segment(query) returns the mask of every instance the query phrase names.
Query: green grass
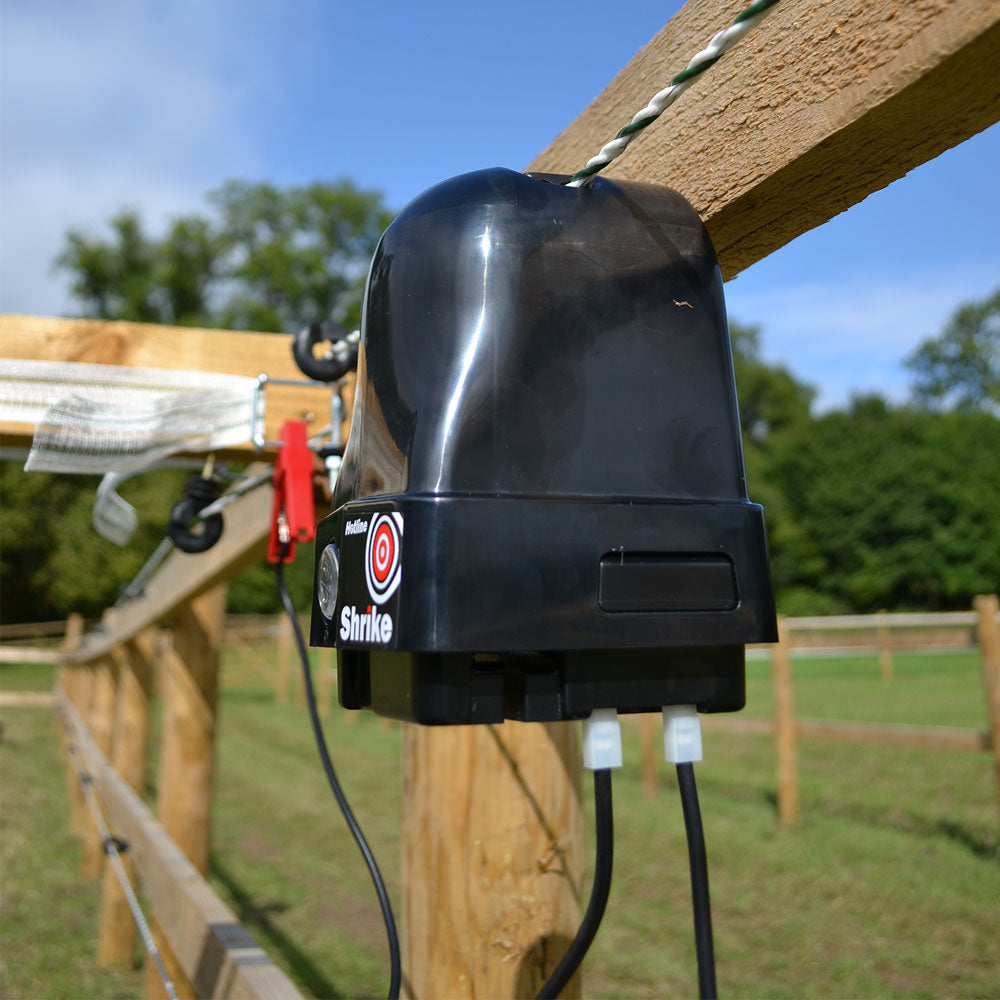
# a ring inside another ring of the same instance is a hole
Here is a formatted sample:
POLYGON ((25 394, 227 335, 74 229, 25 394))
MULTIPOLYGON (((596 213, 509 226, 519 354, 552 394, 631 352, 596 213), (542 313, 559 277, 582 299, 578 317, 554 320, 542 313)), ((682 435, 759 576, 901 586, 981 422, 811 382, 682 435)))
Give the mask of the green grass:
MULTIPOLYGON (((79 851, 76 839, 68 833, 68 802, 55 725, 51 709, 19 707, 0 710, 0 888, 3 892, 0 913, 0 995, 6 1000, 29 1000, 84 997, 127 998, 141 995, 141 976, 138 972, 99 969, 95 962, 100 884, 78 879, 79 851)), ((0 671, 0 690, 40 690, 52 687, 52 667, 3 667, 0 671)))
MULTIPOLYGON (((990 755, 811 741, 799 742, 802 822, 794 831, 779 828, 774 808, 774 752, 771 737, 705 733, 706 760, 697 770, 709 855, 720 994, 735 997, 987 997, 1000 995, 1000 814, 990 755)), ((220 719, 212 883, 265 947, 308 995, 383 996, 388 978, 384 936, 369 877, 325 787, 304 708, 274 705, 270 647, 226 652, 220 719)), ((98 889, 76 881, 76 847, 66 832, 67 806, 51 715, 43 709, 3 709, 3 997, 111 997, 136 995, 138 977, 98 971, 92 962, 98 889)), ((659 794, 648 800, 640 787, 638 726, 626 725, 626 766, 615 775, 616 860, 613 888, 605 921, 584 967, 584 992, 589 997, 693 996, 696 990, 685 843, 675 780, 661 764, 659 794)), ((986 717, 975 655, 897 655, 893 682, 882 683, 875 659, 796 660, 794 671, 799 716, 982 728, 986 717)), ((338 709, 326 724, 332 752, 350 800, 375 850, 399 911, 400 726, 387 730, 368 714, 350 724, 338 709)), ((772 711, 768 663, 748 664, 748 715, 767 716, 772 711)), ((2 668, 0 687, 20 686, 25 674, 2 668)))

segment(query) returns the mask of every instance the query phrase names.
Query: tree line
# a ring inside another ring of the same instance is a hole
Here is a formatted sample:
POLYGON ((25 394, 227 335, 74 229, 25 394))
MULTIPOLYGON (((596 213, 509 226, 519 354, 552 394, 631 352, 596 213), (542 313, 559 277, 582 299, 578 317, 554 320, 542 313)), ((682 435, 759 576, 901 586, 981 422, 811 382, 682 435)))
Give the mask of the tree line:
MULTIPOLYGON (((765 507, 778 610, 791 614, 966 608, 975 593, 997 590, 1000 576, 1000 287, 990 297, 958 307, 942 331, 922 343, 906 362, 911 375, 911 399, 898 405, 876 395, 859 396, 837 411, 815 413, 813 389, 784 368, 761 359, 758 328, 732 322, 731 332, 750 496, 765 507)), ((366 270, 377 239, 392 217, 380 194, 346 181, 285 189, 236 181, 209 195, 209 211, 176 218, 162 235, 149 234, 138 211, 124 210, 111 219, 104 236, 71 229, 57 260, 85 317, 222 328, 291 332, 308 323, 332 318, 356 328, 366 270)), ((111 604, 162 537, 171 505, 181 494, 185 473, 162 468, 126 481, 120 492, 140 513, 140 526, 130 546, 120 550, 94 532, 90 516, 98 478, 22 472, 19 462, 0 462, 0 604, 4 621, 56 620, 74 609, 92 617, 111 604)), ((230 587, 230 609, 244 613, 279 610, 269 567, 250 570, 230 587)), ((308 607, 312 573, 312 553, 302 548, 288 578, 298 607, 308 607)))

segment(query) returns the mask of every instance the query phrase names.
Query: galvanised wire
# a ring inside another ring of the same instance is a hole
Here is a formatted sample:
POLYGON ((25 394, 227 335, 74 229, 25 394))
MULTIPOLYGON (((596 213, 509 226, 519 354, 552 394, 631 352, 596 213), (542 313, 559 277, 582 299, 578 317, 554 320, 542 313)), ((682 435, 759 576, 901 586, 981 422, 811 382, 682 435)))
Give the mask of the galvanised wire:
MULTIPOLYGON (((118 840, 111 835, 92 787, 92 778, 83 768, 76 745, 69 742, 67 749, 79 784, 83 792, 102 841, 105 852, 114 869, 134 920, 139 930, 146 949, 156 966, 170 1000, 179 1000, 176 990, 165 967, 156 944, 121 860, 118 840)), ((64 722, 64 729, 69 733, 69 728, 64 722)))

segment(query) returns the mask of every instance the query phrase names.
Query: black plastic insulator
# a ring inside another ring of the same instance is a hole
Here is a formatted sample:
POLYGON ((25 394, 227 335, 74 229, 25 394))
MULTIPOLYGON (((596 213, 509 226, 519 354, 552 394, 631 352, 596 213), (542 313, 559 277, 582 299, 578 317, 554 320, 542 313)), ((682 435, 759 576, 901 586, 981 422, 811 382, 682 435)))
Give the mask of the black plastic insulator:
POLYGON ((166 533, 181 551, 188 553, 204 552, 214 546, 221 536, 223 528, 223 521, 221 513, 214 514, 203 520, 197 520, 197 515, 221 494, 221 482, 213 477, 196 477, 189 478, 185 486, 185 496, 173 506, 166 533))
POLYGON ((293 357, 301 371, 311 379, 324 382, 336 381, 357 367, 358 345, 349 341, 349 331, 339 324, 332 321, 309 324, 295 335, 292 342, 293 357), (316 345, 325 342, 330 345, 324 357, 317 358, 313 350, 316 345))
POLYGON ((127 841, 110 834, 104 841, 103 846, 105 854, 111 855, 112 846, 119 855, 125 853, 128 849, 129 845, 127 841))

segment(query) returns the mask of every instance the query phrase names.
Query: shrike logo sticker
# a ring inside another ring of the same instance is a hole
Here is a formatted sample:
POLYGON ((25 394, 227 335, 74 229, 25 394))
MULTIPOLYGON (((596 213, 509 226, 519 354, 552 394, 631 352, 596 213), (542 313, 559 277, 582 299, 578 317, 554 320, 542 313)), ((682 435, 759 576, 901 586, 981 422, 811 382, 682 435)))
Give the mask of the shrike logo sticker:
POLYGON ((375 514, 369 524, 366 541, 364 562, 367 587, 373 602, 379 605, 384 604, 398 588, 401 577, 401 537, 403 533, 403 518, 401 512, 375 514))
POLYGON ((342 643, 370 647, 391 645, 395 635, 399 597, 397 593, 401 579, 401 553, 404 522, 402 512, 373 512, 346 522, 343 542, 352 571, 343 582, 343 604, 339 613, 339 638, 342 643), (358 562, 363 547, 365 589, 362 588, 358 562), (347 540, 346 535, 357 536, 347 540))

